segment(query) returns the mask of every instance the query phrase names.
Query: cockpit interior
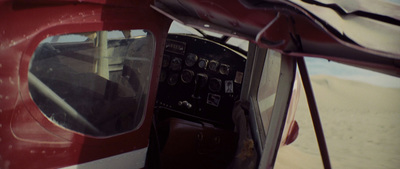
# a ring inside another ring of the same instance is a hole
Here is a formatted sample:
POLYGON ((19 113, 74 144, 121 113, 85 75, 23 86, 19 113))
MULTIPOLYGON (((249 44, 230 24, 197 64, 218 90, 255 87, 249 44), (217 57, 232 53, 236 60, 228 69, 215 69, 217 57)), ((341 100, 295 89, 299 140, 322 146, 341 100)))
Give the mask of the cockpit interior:
MULTIPOLYGON (((254 144, 249 133, 246 119, 249 113, 239 105, 240 100, 247 57, 247 51, 239 47, 225 43, 229 38, 224 36, 219 38, 209 36, 199 30, 204 36, 181 33, 170 33, 166 39, 155 103, 146 165, 150 168, 234 168, 240 163, 239 156, 248 156, 253 159, 248 162, 254 162, 255 158, 254 144), (247 140, 247 152, 238 151, 238 145, 244 144, 247 140)), ((58 125, 73 131, 96 137, 108 137, 125 133, 132 131, 141 125, 145 112, 144 108, 148 97, 149 83, 152 69, 154 48, 153 44, 154 38, 151 32, 144 30, 133 30, 129 31, 107 31, 62 35, 48 38, 41 42, 31 59, 28 76, 30 95, 41 111, 49 120, 58 125)))
POLYGON ((154 132, 156 147, 159 154, 159 164, 161 168, 227 168, 232 162, 236 153, 239 136, 235 130, 235 126, 232 115, 233 109, 235 104, 240 98, 242 84, 246 61, 246 51, 224 44, 209 40, 204 38, 191 35, 179 34, 169 34, 166 43, 163 57, 162 66, 154 116, 154 132))

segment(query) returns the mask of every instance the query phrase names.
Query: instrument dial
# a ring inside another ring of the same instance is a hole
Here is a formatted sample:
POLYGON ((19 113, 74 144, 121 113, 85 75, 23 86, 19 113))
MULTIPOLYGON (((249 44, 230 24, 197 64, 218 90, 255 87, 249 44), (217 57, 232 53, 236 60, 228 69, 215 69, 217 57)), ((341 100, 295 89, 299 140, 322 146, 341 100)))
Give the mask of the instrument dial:
POLYGON ((174 71, 182 70, 181 69, 182 65, 182 59, 180 58, 174 57, 171 61, 170 65, 170 69, 174 71))
POLYGON ((229 72, 230 66, 225 64, 221 64, 219 69, 219 73, 223 75, 229 75, 229 72))
POLYGON ((222 84, 222 81, 220 79, 216 78, 212 78, 211 80, 210 78, 209 85, 209 89, 213 92, 219 92, 221 88, 222 84))
POLYGON ((211 61, 210 62, 208 68, 213 71, 217 71, 218 65, 219 67, 219 62, 217 61, 213 60, 211 61))
POLYGON ((196 64, 197 60, 198 60, 198 56, 195 54, 191 53, 189 54, 188 54, 185 60, 185 65, 189 67, 191 67, 196 64))
POLYGON ((168 79, 168 84, 172 86, 176 84, 178 82, 179 78, 179 74, 177 73, 175 73, 171 75, 168 79))
POLYGON ((205 69, 207 67, 208 61, 209 60, 204 59, 200 59, 198 63, 199 68, 205 69))
POLYGON ((192 80, 194 76, 194 72, 190 70, 185 69, 185 70, 182 71, 181 78, 182 82, 186 83, 190 83, 192 80))

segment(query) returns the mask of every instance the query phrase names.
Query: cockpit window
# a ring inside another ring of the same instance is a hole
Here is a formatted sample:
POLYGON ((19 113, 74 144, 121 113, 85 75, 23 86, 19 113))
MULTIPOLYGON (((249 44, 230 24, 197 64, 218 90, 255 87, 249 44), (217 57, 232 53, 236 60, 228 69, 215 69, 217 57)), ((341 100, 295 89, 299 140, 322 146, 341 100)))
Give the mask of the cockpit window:
POLYGON ((257 99, 264 129, 264 131, 267 131, 269 126, 274 104, 275 102, 276 94, 278 87, 280 73, 281 63, 281 58, 280 53, 273 50, 268 50, 266 59, 265 60, 263 70, 260 81, 258 90, 257 99))
POLYGON ((139 126, 144 116, 148 93, 154 53, 154 36, 147 30, 124 30, 122 31, 103 31, 61 35, 50 37, 42 41, 31 58, 28 78, 31 97, 47 118, 58 125, 87 135, 98 136, 109 136, 131 131, 139 126))
MULTIPOLYGON (((224 35, 219 33, 214 32, 205 30, 203 29, 196 29, 179 23, 175 21, 173 21, 169 30, 169 33, 188 34, 195 35, 201 37, 208 38, 206 37, 213 39, 213 40, 218 39, 222 39, 224 35)), ((241 39, 234 37, 230 37, 223 43, 225 43, 232 46, 247 52, 248 50, 249 41, 247 40, 241 39)))

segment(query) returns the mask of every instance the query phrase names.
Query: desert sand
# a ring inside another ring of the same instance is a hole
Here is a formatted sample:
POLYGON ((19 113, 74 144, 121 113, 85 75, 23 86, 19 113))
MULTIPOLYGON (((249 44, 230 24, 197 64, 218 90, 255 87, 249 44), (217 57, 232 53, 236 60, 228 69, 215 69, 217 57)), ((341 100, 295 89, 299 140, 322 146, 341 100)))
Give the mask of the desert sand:
MULTIPOLYGON (((355 81, 347 80, 329 76, 311 76, 315 96, 316 98, 331 161, 332 168, 340 169, 344 168, 355 169, 395 169, 400 168, 400 88, 386 88, 355 81)), ((305 95, 303 89, 300 99, 295 119, 298 121, 300 128, 299 135, 296 141, 289 145, 280 148, 275 166, 278 169, 288 169, 295 168, 306 169, 323 168, 323 167, 305 95)))

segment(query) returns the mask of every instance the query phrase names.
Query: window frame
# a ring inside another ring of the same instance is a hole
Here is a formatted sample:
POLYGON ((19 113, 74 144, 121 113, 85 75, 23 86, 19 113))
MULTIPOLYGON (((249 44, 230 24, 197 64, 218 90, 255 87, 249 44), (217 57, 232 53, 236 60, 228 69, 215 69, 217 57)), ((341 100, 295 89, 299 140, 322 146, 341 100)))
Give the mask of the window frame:
MULTIPOLYGON (((34 120, 48 132, 66 141, 61 144, 72 142, 78 144, 82 144, 101 145, 106 143, 102 140, 107 139, 109 143, 119 144, 123 139, 127 142, 134 142, 136 146, 128 149, 136 149, 148 146, 148 139, 156 93, 161 62, 161 58, 164 48, 163 48, 165 41, 161 41, 166 38, 168 29, 171 22, 168 18, 160 17, 155 17, 154 13, 146 15, 139 19, 126 18, 133 13, 124 16, 125 18, 115 21, 112 16, 120 15, 123 12, 115 13, 111 10, 104 13, 97 13, 97 10, 93 10, 89 6, 89 9, 75 9, 85 11, 85 10, 96 11, 92 18, 85 18, 85 16, 79 15, 82 18, 74 18, 77 20, 67 20, 70 18, 64 18, 68 21, 62 22, 57 22, 57 24, 51 24, 46 20, 42 21, 44 26, 39 29, 34 27, 26 44, 26 48, 23 50, 21 59, 19 63, 19 83, 23 85, 19 89, 19 94, 23 103, 24 107, 16 107, 14 111, 28 112, 34 120), (148 90, 149 95, 145 107, 144 105, 145 113, 143 116, 141 124, 132 131, 127 132, 105 137, 95 137, 77 132, 58 125, 50 121, 41 111, 31 97, 27 86, 29 66, 30 60, 39 44, 43 40, 50 36, 62 35, 62 34, 110 30, 126 30, 129 29, 142 29, 151 31, 153 35, 155 51, 154 54, 149 87, 148 90), (100 19, 107 15, 109 18, 100 19), (152 21, 149 22, 149 17, 152 21)), ((64 11, 57 14, 61 16, 66 13, 70 14, 71 11, 64 11)), ((79 5, 74 8, 78 8, 86 5, 79 5)), ((95 9, 101 8, 102 6, 92 8, 95 9)), ((119 147, 127 145, 121 144, 119 147)), ((60 6, 61 9, 66 6, 60 6)), ((58 16, 52 16, 54 19, 58 16)))
POLYGON ((243 86, 245 86, 242 90, 242 100, 247 100, 250 104, 249 117, 252 133, 259 159, 259 168, 266 168, 274 165, 277 154, 279 148, 288 110, 296 73, 296 63, 295 58, 286 56, 281 54, 282 61, 281 59, 280 73, 277 91, 268 129, 265 132, 260 112, 259 105, 257 98, 262 73, 268 70, 263 70, 266 57, 269 49, 262 48, 251 42, 249 46, 248 58, 245 73, 244 82, 243 86))

